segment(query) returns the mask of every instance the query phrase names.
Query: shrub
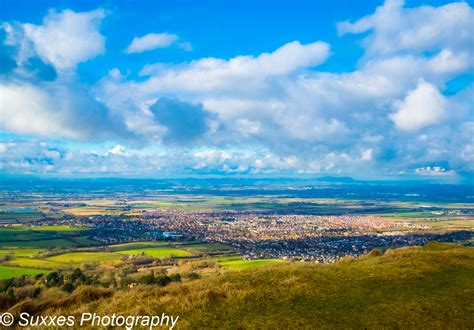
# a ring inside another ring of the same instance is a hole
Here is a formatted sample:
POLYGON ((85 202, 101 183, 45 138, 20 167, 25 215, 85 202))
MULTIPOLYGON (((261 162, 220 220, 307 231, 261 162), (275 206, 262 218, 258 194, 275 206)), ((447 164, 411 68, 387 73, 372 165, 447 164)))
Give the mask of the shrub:
POLYGON ((67 283, 63 285, 62 290, 66 292, 71 293, 75 288, 73 284, 71 283, 67 283))
POLYGON ((33 286, 25 286, 23 287, 17 287, 13 288, 13 290, 14 296, 16 300, 22 300, 28 298, 33 298, 37 296, 38 292, 37 287, 33 286))
POLYGON ((377 248, 373 249, 368 253, 369 258, 370 257, 378 257, 383 255, 383 251, 377 248))
POLYGON ((201 277, 201 275, 197 273, 193 272, 189 272, 191 273, 187 273, 185 276, 187 279, 192 280, 200 279, 201 277))

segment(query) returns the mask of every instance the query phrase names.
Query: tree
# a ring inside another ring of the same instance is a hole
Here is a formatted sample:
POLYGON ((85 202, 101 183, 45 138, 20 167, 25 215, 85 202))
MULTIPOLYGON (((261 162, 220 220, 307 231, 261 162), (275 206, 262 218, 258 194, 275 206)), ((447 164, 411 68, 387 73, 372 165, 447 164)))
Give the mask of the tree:
POLYGON ((56 272, 52 272, 48 274, 46 278, 46 284, 48 287, 52 287, 61 285, 63 282, 63 278, 56 272))
POLYGON ((64 284, 62 288, 63 291, 70 293, 73 291, 74 291, 75 288, 73 284, 68 282, 69 283, 64 284))

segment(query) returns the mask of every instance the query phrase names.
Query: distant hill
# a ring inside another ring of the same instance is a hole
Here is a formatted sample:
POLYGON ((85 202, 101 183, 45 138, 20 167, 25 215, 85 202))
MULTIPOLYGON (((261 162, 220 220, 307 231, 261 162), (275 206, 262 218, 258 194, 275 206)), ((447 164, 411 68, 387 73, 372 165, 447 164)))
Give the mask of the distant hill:
POLYGON ((377 328, 473 328, 474 324, 474 249, 439 243, 431 243, 423 247, 402 248, 388 251, 384 254, 377 250, 358 259, 348 258, 335 264, 325 265, 302 263, 283 263, 257 269, 228 272, 184 283, 174 283, 163 288, 152 286, 139 286, 132 289, 113 292, 103 289, 79 288, 70 297, 55 304, 54 298, 28 301, 10 310, 16 314, 21 310, 47 314, 71 314, 78 315, 83 312, 94 312, 104 315, 115 313, 126 315, 157 315, 163 313, 180 316, 176 329, 254 329, 377 328))
POLYGON ((325 176, 323 177, 315 178, 314 180, 316 181, 332 183, 353 183, 358 182, 358 181, 350 177, 339 177, 329 176, 325 176))

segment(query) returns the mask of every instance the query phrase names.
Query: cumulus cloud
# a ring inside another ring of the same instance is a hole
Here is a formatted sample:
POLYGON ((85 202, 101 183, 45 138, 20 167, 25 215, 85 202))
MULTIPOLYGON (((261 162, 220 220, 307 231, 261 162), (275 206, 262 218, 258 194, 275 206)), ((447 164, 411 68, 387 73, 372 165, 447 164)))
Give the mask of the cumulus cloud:
POLYGON ((75 137, 75 133, 63 130, 62 134, 58 134, 61 130, 61 123, 57 123, 57 115, 52 111, 48 114, 51 116, 44 116, 44 110, 51 109, 52 100, 47 93, 31 85, 0 85, 0 92, 2 96, 2 105, 0 112, 2 120, 0 122, 3 130, 20 134, 31 134, 46 135, 50 134, 55 135, 71 137, 75 137))
POLYGON ((0 149, 4 151, 0 160, 0 170, 10 173, 21 174, 44 174, 54 172, 55 165, 63 157, 63 153, 58 148, 49 146, 42 142, 34 142, 22 140, 18 141, 4 140, 0 140, 0 149))
POLYGON ((364 17, 354 22, 346 21, 338 24, 338 33, 342 35, 349 33, 360 34, 368 31, 372 32, 364 40, 364 45, 369 56, 385 56, 405 51, 414 52, 439 51, 445 48, 455 50, 470 48, 474 41, 473 31, 474 27, 474 11, 466 2, 453 2, 440 7, 424 6, 412 8, 404 8, 404 0, 386 0, 384 4, 376 9, 375 13, 364 17))
POLYGON ((140 53, 160 48, 166 48, 171 46, 175 43, 179 47, 189 52, 193 48, 189 42, 178 42, 178 37, 177 35, 164 32, 165 33, 150 33, 145 35, 141 37, 134 37, 131 43, 125 50, 126 53, 140 53))
POLYGON ((447 170, 444 168, 440 166, 426 166, 428 167, 423 167, 415 169, 415 173, 418 175, 425 176, 451 176, 456 175, 456 172, 452 170, 447 170))
POLYGON ((164 135, 164 141, 172 143, 185 144, 193 141, 203 136, 210 128, 210 122, 214 115, 203 108, 202 104, 194 104, 180 101, 175 99, 165 98, 159 98, 150 108, 150 109, 158 123, 166 128, 166 132, 164 135))
POLYGON ((127 151, 126 147, 125 147, 121 145, 117 145, 107 151, 105 155, 123 155, 127 156, 132 154, 131 153, 127 151))
POLYGON ((277 172, 282 165, 287 169, 294 169, 297 164, 296 159, 285 159, 269 153, 262 159, 256 151, 242 150, 203 149, 194 151, 182 150, 173 150, 161 151, 153 148, 135 149, 117 145, 105 151, 84 148, 54 147, 45 142, 22 140, 18 141, 0 140, 0 169, 10 173, 32 174, 69 175, 141 175, 145 174, 155 176, 198 173, 205 174, 235 174, 250 173, 255 174, 277 172))
POLYGON ((363 149, 361 152, 361 159, 367 161, 368 161, 372 160, 373 156, 373 149, 371 148, 366 148, 368 149, 363 149))
POLYGON ((244 88, 248 89, 249 85, 243 86, 244 83, 253 84, 259 84, 261 79, 268 77, 283 76, 308 68, 317 66, 324 62, 329 56, 329 44, 322 42, 316 42, 308 44, 301 44, 298 40, 282 46, 271 53, 263 53, 257 56, 239 56, 226 60, 215 58, 205 58, 193 61, 189 64, 176 67, 164 66, 158 63, 156 72, 149 65, 145 72, 153 77, 142 86, 145 92, 149 89, 161 91, 207 91, 212 89, 235 88, 239 89, 244 88))
POLYGON ((414 132, 424 127, 437 124, 444 118, 446 114, 447 100, 439 91, 435 86, 424 81, 420 81, 414 90, 409 92, 403 101, 397 101, 395 104, 396 112, 390 115, 390 117, 398 128, 401 130, 409 132, 414 132))
POLYGON ((66 82, 46 82, 40 85, 23 82, 16 82, 4 83, 0 82, 1 105, 0 110, 0 129, 12 133, 31 136, 50 137, 58 138, 60 137, 81 140, 93 140, 115 138, 126 135, 125 126, 113 116, 105 106, 90 96, 86 91, 78 90, 79 86, 69 87, 66 82))
MULTIPOLYGON (((253 135, 260 130, 261 125, 258 118, 243 117, 247 111, 255 116, 260 116, 268 123, 268 111, 285 111, 286 104, 270 96, 265 100, 259 100, 270 93, 274 93, 275 85, 280 83, 275 79, 287 80, 288 75, 296 75, 325 61, 329 55, 329 47, 326 43, 318 42, 303 45, 298 42, 291 42, 270 53, 263 53, 257 56, 237 56, 228 60, 209 58, 202 59, 178 66, 156 65, 157 70, 149 66, 145 70, 150 77, 142 82, 126 81, 112 77, 108 77, 102 80, 98 89, 98 93, 101 99, 113 108, 124 110, 134 104, 147 108, 156 99, 168 94, 177 95, 189 93, 194 103, 202 103, 208 112, 212 112, 215 117, 214 123, 220 121, 222 125, 216 124, 221 127, 227 127, 225 132, 219 136, 213 136, 213 142, 237 139, 239 134, 248 135, 253 135), (230 121, 233 112, 240 118, 230 121)), ((313 129, 311 135, 320 136, 320 130, 333 131, 342 125, 333 119, 328 119, 329 127, 324 127, 325 120, 318 120, 321 130, 313 129)), ((187 116, 194 118, 202 113, 199 108, 194 107, 194 111, 188 111, 187 116)), ((182 122, 186 121, 185 116, 180 116, 182 122)), ((299 134, 305 133, 300 130, 299 134)))
POLYGON ((14 24, 4 23, 3 27, 9 35, 7 41, 10 44, 19 46, 19 59, 22 61, 36 53, 45 62, 52 64, 58 71, 62 71, 73 68, 80 63, 104 53, 105 49, 105 38, 99 31, 100 24, 105 16, 105 12, 101 9, 88 12, 74 12, 70 10, 66 10, 59 12, 52 11, 44 18, 42 26, 28 23, 22 24, 14 24))
MULTIPOLYGON (((56 90, 66 79, 60 74, 38 84, 31 77, 47 76, 47 65, 60 69, 48 56, 39 54, 32 39, 11 23, 6 42, 15 47, 16 79, 0 82, 8 98, 9 110, 3 110, 0 126, 6 131, 39 136, 62 136, 72 139, 97 139, 99 131, 103 138, 114 140, 113 146, 99 152, 63 150, 64 157, 51 159, 56 170, 67 168, 69 172, 80 171, 81 165, 99 173, 152 173, 158 169, 187 173, 270 174, 293 173, 312 174, 319 173, 372 175, 376 173, 394 174, 402 172, 421 175, 425 173, 465 173, 473 170, 472 121, 472 84, 462 90, 448 91, 454 79, 463 79, 473 66, 472 35, 473 9, 466 3, 454 3, 441 6, 404 7, 403 1, 387 1, 373 13, 352 22, 342 22, 337 26, 341 37, 346 33, 361 34, 364 54, 352 72, 323 72, 319 66, 330 58, 330 45, 320 40, 305 44, 293 41, 271 51, 222 59, 213 57, 199 58, 183 63, 147 63, 136 75, 116 68, 91 88, 94 95, 78 90, 90 106, 76 106, 76 82, 68 81, 69 99, 56 90), (45 72, 34 73, 27 63, 35 57, 42 58, 45 72), (35 124, 29 127, 22 118, 35 118, 35 124), (21 108, 18 116, 10 109, 21 108), (20 95, 32 96, 21 101, 20 95), (69 156, 82 161, 71 162, 69 156), (160 144, 160 152, 152 148, 160 144), (25 41, 16 44, 12 40, 25 41)), ((177 37, 151 35, 147 38, 134 38, 127 51, 134 52, 181 43, 177 37)), ((73 69, 77 59, 62 67, 73 69)))
MULTIPOLYGON (((365 58, 353 72, 342 73, 320 72, 316 68, 330 56, 330 45, 318 41, 308 44, 302 44, 296 41, 286 44, 272 52, 251 56, 238 56, 228 59, 206 58, 176 65, 160 63, 144 66, 141 81, 119 81, 112 79, 103 79, 98 90, 102 98, 112 106, 119 107, 129 102, 146 104, 146 100, 153 100, 164 95, 181 95, 186 101, 202 103, 207 110, 215 114, 215 119, 223 129, 210 131, 202 143, 220 146, 245 145, 251 147, 262 147, 283 158, 296 156, 304 166, 295 166, 295 170, 302 173, 369 171, 372 165, 375 171, 390 172, 396 163, 399 168, 447 160, 451 156, 449 137, 466 113, 454 98, 443 96, 443 89, 448 81, 465 72, 470 67, 469 48, 464 38, 453 44, 444 39, 434 42, 427 42, 423 49, 409 43, 383 53, 371 49, 371 43, 365 43, 365 58), (422 129, 428 133, 428 138, 419 141, 417 147, 409 148, 411 137, 404 132, 415 133, 422 129)), ((375 39, 386 28, 382 23, 397 25, 408 20, 407 16, 416 15, 421 22, 424 15, 457 15, 461 12, 469 16, 472 9, 468 6, 455 7, 454 11, 433 7, 406 9, 401 4, 388 1, 367 19, 367 26, 361 23, 345 23, 340 26, 341 32, 369 32, 365 38, 375 39), (374 19, 381 11, 386 12, 383 18, 374 19)), ((450 17, 446 21, 448 25, 469 24, 465 20, 460 23, 450 17)), ((456 166, 466 168, 467 164, 459 159, 456 166)), ((233 171, 240 166, 229 166, 228 170, 233 171)), ((404 22, 399 29, 409 29, 404 22)), ((283 162, 274 162, 284 169, 283 162)), ((460 136, 460 146, 466 143, 460 136)), ((247 164, 247 174, 253 167, 247 164)))
POLYGON ((105 37, 100 34, 99 29, 100 24, 105 15, 103 10, 99 9, 94 11, 78 13, 68 10, 60 12, 52 11, 44 18, 42 25, 16 22, 3 24, 4 36, 2 50, 7 52, 15 64, 0 77, 0 130, 20 135, 50 138, 62 138, 85 141, 98 141, 112 139, 128 140, 137 138, 132 132, 128 131, 121 115, 113 113, 91 93, 90 86, 80 83, 75 74, 75 65, 104 52, 105 37))

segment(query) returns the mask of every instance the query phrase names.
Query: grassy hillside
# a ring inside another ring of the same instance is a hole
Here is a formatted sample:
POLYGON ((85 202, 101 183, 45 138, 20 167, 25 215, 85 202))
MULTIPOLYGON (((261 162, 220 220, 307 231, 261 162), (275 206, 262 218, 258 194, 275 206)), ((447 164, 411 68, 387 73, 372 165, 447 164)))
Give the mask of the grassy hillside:
POLYGON ((46 314, 71 314, 78 315, 83 312, 94 312, 109 316, 113 312, 125 315, 159 315, 163 312, 180 317, 176 329, 199 328, 266 329, 299 328, 401 328, 474 328, 474 252, 473 248, 434 243, 423 247, 405 248, 389 251, 382 255, 374 252, 358 259, 346 259, 332 265, 278 263, 259 268, 236 271, 225 271, 221 274, 183 283, 174 283, 162 288, 154 286, 140 286, 130 289, 113 292, 98 288, 81 287, 68 296, 40 297, 35 300, 24 301, 10 310, 15 313, 24 310, 46 314))

